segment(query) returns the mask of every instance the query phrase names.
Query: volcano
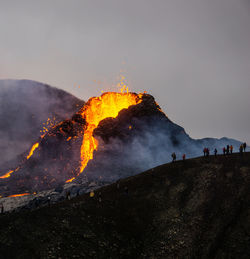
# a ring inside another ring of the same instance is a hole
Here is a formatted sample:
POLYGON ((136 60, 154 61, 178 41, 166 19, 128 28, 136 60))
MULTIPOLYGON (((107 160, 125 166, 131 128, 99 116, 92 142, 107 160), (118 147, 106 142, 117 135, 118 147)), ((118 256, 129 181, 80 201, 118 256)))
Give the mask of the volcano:
POLYGON ((239 145, 238 141, 227 139, 208 139, 195 140, 189 137, 185 130, 171 121, 164 113, 151 95, 145 93, 141 94, 131 93, 127 91, 121 93, 111 92, 104 93, 99 97, 93 97, 74 114, 71 119, 64 120, 53 127, 36 142, 29 151, 24 154, 22 162, 0 176, 0 195, 3 196, 28 194, 57 187, 71 181, 81 182, 82 178, 87 176, 90 180, 112 182, 116 180, 148 169, 160 164, 168 162, 171 154, 174 150, 178 155, 185 153, 189 157, 199 156, 205 144, 207 147, 220 149, 226 144, 239 145))

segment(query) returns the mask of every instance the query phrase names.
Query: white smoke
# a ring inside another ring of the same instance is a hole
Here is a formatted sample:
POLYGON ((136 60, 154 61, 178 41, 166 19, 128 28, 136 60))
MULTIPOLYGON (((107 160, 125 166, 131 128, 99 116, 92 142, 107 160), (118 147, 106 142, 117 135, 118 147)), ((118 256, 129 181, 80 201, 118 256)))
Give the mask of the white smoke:
POLYGON ((16 157, 29 149, 37 140, 41 134, 40 131, 42 129, 48 118, 55 120, 55 123, 70 117, 79 109, 83 102, 71 95, 61 90, 36 82, 28 80, 0 80, 0 165, 16 157))

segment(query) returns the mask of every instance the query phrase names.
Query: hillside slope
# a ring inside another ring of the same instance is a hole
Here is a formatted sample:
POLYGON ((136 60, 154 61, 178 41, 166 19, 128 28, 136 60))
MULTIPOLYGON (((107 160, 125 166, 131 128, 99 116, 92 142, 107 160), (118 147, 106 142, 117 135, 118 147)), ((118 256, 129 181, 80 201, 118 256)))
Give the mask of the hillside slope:
POLYGON ((64 91, 45 84, 29 80, 0 80, 0 165, 16 157, 16 156, 28 150, 34 142, 38 139, 41 134, 40 132, 46 124, 48 118, 50 118, 51 123, 57 123, 62 120, 69 118, 82 106, 84 102, 64 91))
POLYGON ((119 181, 119 187, 116 183, 99 189, 92 199, 87 194, 43 208, 0 216, 0 258, 7 258, 250 258, 250 153, 246 153, 242 156, 236 154, 225 156, 192 159, 163 165, 140 174, 119 181), (97 200, 101 191, 101 203, 97 200), (128 187, 128 194, 123 190, 128 187))

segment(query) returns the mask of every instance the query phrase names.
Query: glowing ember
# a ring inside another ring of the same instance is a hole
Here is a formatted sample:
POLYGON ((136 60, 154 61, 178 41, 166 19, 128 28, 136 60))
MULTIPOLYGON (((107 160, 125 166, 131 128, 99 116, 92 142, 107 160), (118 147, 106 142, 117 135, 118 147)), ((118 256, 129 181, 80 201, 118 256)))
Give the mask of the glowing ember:
MULTIPOLYGON (((84 107, 82 111, 82 116, 86 121, 86 129, 84 130, 84 134, 81 149, 81 163, 80 170, 79 174, 83 172, 89 161, 89 160, 93 159, 93 152, 97 149, 98 145, 98 141, 93 137, 93 133, 94 129, 98 126, 99 122, 106 118, 111 117, 115 118, 122 109, 127 109, 129 106, 137 104, 141 102, 141 96, 128 92, 124 93, 124 89, 123 87, 121 93, 112 92, 108 92, 103 94, 99 97, 94 97, 89 100, 84 107)), ((72 182, 75 178, 67 180, 67 182, 72 182)))
POLYGON ((28 156, 27 155, 27 160, 32 156, 35 150, 39 147, 39 143, 38 142, 34 144, 31 149, 28 156))
POLYGON ((46 122, 44 124, 43 122, 43 127, 40 131, 42 134, 43 137, 50 129, 56 125, 56 118, 54 117, 52 118, 48 118, 46 122))

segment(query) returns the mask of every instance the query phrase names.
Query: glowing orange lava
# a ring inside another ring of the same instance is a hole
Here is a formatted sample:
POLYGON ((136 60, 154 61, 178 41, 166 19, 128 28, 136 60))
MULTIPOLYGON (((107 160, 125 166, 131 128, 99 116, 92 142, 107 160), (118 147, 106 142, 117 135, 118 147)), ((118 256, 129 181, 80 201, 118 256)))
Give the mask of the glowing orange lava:
POLYGON ((1 176, 0 175, 0 179, 2 179, 10 177, 10 175, 15 171, 11 170, 9 171, 5 174, 1 176))
POLYGON ((30 195, 30 193, 24 193, 20 194, 16 194, 8 196, 9 197, 18 197, 23 196, 30 195))
POLYGON ((26 156, 27 160, 33 155, 33 154, 35 150, 39 147, 39 143, 38 142, 34 144, 31 149, 27 157, 26 156))
POLYGON ((0 175, 0 179, 2 179, 10 177, 10 175, 14 172, 18 171, 20 168, 21 167, 17 167, 15 170, 11 170, 9 171, 5 174, 1 176, 0 175))
MULTIPOLYGON (((93 159, 93 152, 97 149, 98 145, 98 141, 93 137, 93 133, 94 129, 98 126, 99 122, 106 118, 111 117, 115 118, 122 109, 127 109, 129 106, 137 104, 141 102, 141 95, 130 93, 123 88, 120 93, 112 92, 108 92, 103 94, 99 97, 94 97, 89 100, 84 107, 82 111, 82 116, 86 121, 86 129, 84 130, 84 134, 82 143, 81 148, 81 163, 80 170, 79 174, 83 172, 89 161, 89 160, 93 159)), ((67 182, 73 181, 76 177, 67 180, 67 182)))
MULTIPOLYGON (((35 150, 39 147, 39 143, 38 142, 34 144, 31 149, 27 157, 26 156, 27 161, 33 154, 35 150)), ((21 168, 19 167, 14 170, 11 170, 4 174, 5 175, 0 176, 0 179, 4 179, 10 177, 12 173, 17 171, 21 168)))

